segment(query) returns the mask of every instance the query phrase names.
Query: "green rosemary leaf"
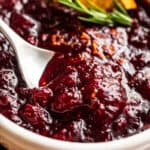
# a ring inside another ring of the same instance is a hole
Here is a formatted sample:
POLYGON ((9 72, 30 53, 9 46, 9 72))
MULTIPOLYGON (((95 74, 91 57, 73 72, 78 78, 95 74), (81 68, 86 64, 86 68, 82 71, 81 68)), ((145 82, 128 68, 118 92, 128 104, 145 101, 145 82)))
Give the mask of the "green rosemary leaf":
POLYGON ((93 9, 91 9, 89 13, 90 14, 95 17, 97 18, 101 17, 99 18, 103 17, 101 18, 107 18, 108 16, 108 14, 107 13, 99 12, 93 9))
POLYGON ((87 0, 87 3, 90 5, 87 7, 79 0, 56 0, 60 3, 68 7, 75 9, 75 10, 80 12, 83 13, 83 16, 79 16, 78 18, 83 21, 88 22, 94 23, 102 25, 106 24, 111 25, 118 23, 124 25, 131 26, 132 24, 132 19, 129 15, 128 13, 123 6, 118 0, 113 0, 114 6, 115 7, 112 12, 107 12, 101 8, 97 7, 91 0, 87 0))
POLYGON ((132 23, 132 19, 129 17, 125 15, 118 11, 119 10, 114 9, 114 10, 111 15, 112 19, 116 20, 116 22, 117 22, 124 25, 129 25, 129 27, 132 23))
POLYGON ((116 8, 117 9, 121 12, 125 14, 126 15, 128 15, 128 13, 121 3, 117 0, 113 0, 113 2, 116 8))
POLYGON ((84 17, 80 16, 78 18, 83 21, 92 23, 99 24, 103 25, 106 24, 106 20, 101 20, 101 21, 96 19, 92 17, 86 18, 88 17, 84 17))
POLYGON ((82 8, 79 7, 75 4, 77 3, 74 3, 68 0, 59 0, 58 2, 64 5, 74 9, 81 12, 85 13, 82 8))
POLYGON ((75 0, 75 2, 85 13, 89 13, 89 11, 87 7, 84 6, 86 5, 84 5, 79 1, 81 0, 75 0))

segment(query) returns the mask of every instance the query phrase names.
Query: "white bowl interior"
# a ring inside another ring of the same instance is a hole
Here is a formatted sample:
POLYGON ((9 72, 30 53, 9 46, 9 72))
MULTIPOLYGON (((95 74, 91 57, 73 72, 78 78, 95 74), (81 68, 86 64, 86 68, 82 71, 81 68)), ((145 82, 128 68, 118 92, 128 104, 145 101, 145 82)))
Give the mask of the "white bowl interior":
POLYGON ((22 147, 25 150, 99 150, 136 150, 134 149, 141 150, 149 150, 150 148, 150 129, 147 130, 135 135, 125 138, 122 139, 109 142, 93 143, 81 143, 69 142, 57 140, 50 138, 44 137, 35 133, 32 132, 17 125, 5 117, 1 115, 0 116, 0 142, 3 141, 6 145, 10 143, 13 143, 13 145, 18 145, 16 146, 20 148, 16 150, 21 150, 22 147), (5 139, 6 141, 3 140, 5 139))

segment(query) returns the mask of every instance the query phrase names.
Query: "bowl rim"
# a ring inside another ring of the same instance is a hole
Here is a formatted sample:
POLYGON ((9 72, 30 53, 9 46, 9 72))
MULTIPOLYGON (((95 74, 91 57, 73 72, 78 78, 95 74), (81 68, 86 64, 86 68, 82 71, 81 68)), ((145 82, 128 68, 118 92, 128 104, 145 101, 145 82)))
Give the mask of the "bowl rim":
MULTIPOLYGON (((14 142, 17 140, 16 144, 26 143, 28 145, 30 144, 35 146, 40 147, 44 150, 46 149, 47 150, 51 148, 57 149, 70 150, 75 147, 77 149, 83 150, 87 150, 87 148, 88 146, 88 149, 95 150, 98 148, 105 149, 116 149, 114 150, 120 149, 124 149, 124 148, 128 149, 137 146, 135 147, 140 147, 140 146, 149 144, 150 142, 150 129, 148 129, 140 133, 133 135, 129 137, 124 138, 117 140, 105 142, 91 143, 85 143, 73 142, 63 141, 43 136, 33 132, 20 126, 8 119, 4 116, 1 113, 0 116, 0 133, 1 133, 14 142), (22 141, 20 142, 18 142, 18 141, 18 140, 22 141)), ((2 135, 0 134, 0 138, 2 135)))

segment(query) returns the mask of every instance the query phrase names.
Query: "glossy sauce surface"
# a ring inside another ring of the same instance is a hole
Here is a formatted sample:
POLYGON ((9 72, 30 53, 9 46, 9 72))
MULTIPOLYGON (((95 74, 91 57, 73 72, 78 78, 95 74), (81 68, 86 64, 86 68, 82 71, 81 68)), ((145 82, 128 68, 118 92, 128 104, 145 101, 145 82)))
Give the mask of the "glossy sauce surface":
POLYGON ((150 19, 146 11, 140 7, 136 10, 129 12, 137 21, 130 27, 102 27, 89 24, 85 24, 76 19, 77 13, 60 5, 52 4, 48 5, 46 1, 42 0, 2 0, 0 3, 0 17, 6 22, 21 36, 30 43, 35 45, 56 51, 57 53, 53 59, 47 66, 40 81, 40 88, 36 89, 31 89, 27 88, 20 74, 14 51, 7 40, 0 33, 0 113, 4 115, 19 125, 42 135, 62 140, 78 142, 93 142, 108 141, 132 135, 150 128, 150 19))

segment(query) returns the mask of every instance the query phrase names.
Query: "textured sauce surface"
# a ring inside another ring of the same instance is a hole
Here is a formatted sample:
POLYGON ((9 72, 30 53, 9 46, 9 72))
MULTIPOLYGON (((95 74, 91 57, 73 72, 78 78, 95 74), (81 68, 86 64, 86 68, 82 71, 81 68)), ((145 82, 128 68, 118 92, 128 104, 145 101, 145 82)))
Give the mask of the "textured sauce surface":
POLYGON ((0 113, 19 125, 32 131, 45 136, 67 141, 82 142, 92 142, 109 141, 129 136, 150 128, 150 21, 149 12, 140 6, 135 10, 129 12, 136 21, 131 27, 102 27, 89 24, 85 24, 76 19, 77 13, 60 5, 52 4, 48 5, 46 1, 42 0, 2 0, 0 3, 0 17, 16 32, 26 40, 32 44, 42 47, 54 50, 56 54, 52 61, 49 62, 40 80, 40 88, 29 89, 21 77, 14 51, 9 43, 4 36, 0 33, 0 113))

